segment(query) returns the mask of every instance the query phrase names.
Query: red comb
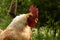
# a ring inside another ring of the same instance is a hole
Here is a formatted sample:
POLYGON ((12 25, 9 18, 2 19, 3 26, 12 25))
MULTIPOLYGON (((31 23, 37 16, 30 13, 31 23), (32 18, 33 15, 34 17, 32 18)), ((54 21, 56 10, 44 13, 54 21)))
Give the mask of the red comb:
POLYGON ((38 8, 37 7, 32 5, 32 7, 31 5, 29 11, 32 13, 35 18, 38 17, 38 8))

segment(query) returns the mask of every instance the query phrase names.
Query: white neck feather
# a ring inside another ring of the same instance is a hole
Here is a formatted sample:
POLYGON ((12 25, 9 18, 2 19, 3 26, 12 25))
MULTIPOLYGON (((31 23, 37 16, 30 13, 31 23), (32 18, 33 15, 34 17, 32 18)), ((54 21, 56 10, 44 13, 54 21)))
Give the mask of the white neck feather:
POLYGON ((12 21, 8 27, 12 28, 10 27, 16 27, 21 29, 25 27, 27 18, 25 14, 21 14, 21 15, 15 17, 12 21))

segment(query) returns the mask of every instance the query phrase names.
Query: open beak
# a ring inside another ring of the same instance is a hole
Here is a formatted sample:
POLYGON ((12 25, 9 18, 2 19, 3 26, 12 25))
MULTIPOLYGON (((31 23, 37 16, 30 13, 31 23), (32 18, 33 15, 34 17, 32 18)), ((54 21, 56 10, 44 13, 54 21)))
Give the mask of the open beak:
POLYGON ((38 19, 37 17, 35 20, 36 24, 38 20, 38 19))

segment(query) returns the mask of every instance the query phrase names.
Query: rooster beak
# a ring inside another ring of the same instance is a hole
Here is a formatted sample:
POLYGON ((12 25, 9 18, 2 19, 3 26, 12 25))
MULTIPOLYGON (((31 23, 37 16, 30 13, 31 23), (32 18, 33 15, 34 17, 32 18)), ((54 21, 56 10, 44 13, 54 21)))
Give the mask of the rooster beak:
POLYGON ((29 14, 32 16, 34 15, 30 12, 29 14))
POLYGON ((37 17, 35 20, 36 24, 38 20, 38 19, 37 17))
POLYGON ((26 15, 28 18, 30 14, 32 16, 34 15, 30 12, 31 13, 27 13, 26 15))

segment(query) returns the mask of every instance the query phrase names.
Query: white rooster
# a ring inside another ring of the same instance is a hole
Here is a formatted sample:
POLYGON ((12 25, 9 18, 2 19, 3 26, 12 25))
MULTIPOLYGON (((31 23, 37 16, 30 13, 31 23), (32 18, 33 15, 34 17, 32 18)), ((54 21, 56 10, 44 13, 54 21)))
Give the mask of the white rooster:
POLYGON ((38 8, 35 8, 37 7, 32 5, 29 10, 31 12, 26 14, 22 14, 20 15, 15 17, 12 21, 4 31, 0 33, 0 40, 32 40, 32 35, 31 26, 33 28, 35 25, 37 21, 38 15, 38 8))

